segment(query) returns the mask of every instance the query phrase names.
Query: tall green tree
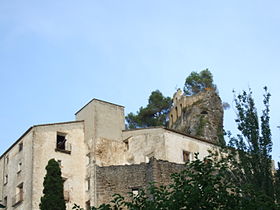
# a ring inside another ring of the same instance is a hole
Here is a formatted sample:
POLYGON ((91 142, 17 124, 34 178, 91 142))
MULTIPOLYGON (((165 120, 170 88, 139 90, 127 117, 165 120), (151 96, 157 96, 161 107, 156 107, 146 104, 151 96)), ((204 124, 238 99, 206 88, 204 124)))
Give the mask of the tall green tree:
MULTIPOLYGON (((172 177, 173 182, 166 186, 158 186, 153 183, 147 191, 142 190, 137 196, 134 196, 130 193, 127 200, 121 195, 114 195, 111 202, 107 204, 103 204, 97 208, 92 206, 91 210, 119 210, 123 209, 136 210, 155 210, 159 209, 170 210, 184 209, 189 210, 240 210, 257 209, 270 210, 277 209, 276 203, 272 200, 268 200, 260 193, 256 192, 251 188, 246 185, 240 185, 236 182, 235 178, 231 173, 233 166, 228 162, 226 158, 217 158, 217 154, 211 154, 202 160, 201 160, 196 156, 195 160, 187 164, 185 169, 178 173, 173 174, 172 177)), ((72 209, 81 210, 80 206, 76 205, 72 209)))
POLYGON ((45 177, 44 178, 43 187, 44 185, 43 194, 44 194, 41 198, 40 209, 43 210, 64 210, 66 209, 63 191, 63 180, 61 176, 61 170, 58 163, 54 159, 50 159, 47 164, 46 169, 47 172, 45 177))
POLYGON ((216 86, 213 82, 213 76, 211 72, 207 69, 205 69, 198 73, 196 72, 191 72, 191 74, 186 78, 184 88, 184 93, 187 95, 194 95, 202 91, 206 91, 204 90, 208 88, 215 89, 216 91, 216 86))
POLYGON ((169 112, 170 108, 172 104, 172 101, 170 97, 166 97, 158 90, 154 91, 153 91, 149 97, 148 104, 146 107, 140 107, 139 112, 138 110, 137 114, 129 113, 125 118, 127 122, 128 127, 131 128, 143 128, 153 126, 166 126, 168 121, 168 117, 167 116, 169 112))
POLYGON ((230 137, 230 146, 237 149, 231 151, 236 153, 236 158, 238 161, 240 182, 251 185, 255 191, 262 192, 271 199, 274 199, 275 194, 272 164, 272 158, 271 154, 272 150, 272 145, 271 132, 269 122, 270 117, 269 114, 269 104, 270 94, 265 86, 264 91, 265 91, 263 100, 264 108, 259 119, 251 89, 249 92, 244 91, 235 97, 235 102, 237 113, 237 118, 236 120, 238 128, 240 132, 236 137, 230 137))

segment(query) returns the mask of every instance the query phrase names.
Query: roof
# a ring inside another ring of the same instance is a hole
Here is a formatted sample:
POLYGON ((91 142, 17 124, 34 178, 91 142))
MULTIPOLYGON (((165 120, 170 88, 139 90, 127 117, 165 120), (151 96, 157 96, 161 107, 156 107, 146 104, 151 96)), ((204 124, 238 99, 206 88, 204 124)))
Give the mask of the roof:
POLYGON ((120 107, 124 108, 124 106, 120 105, 105 101, 98 99, 94 98, 91 100, 80 109, 74 114, 76 115, 88 105, 89 105, 91 102, 96 101, 108 104, 120 107))
POLYGON ((62 122, 54 123, 42 124, 34 125, 32 126, 28 129, 13 143, 0 157, 0 159, 4 157, 3 156, 9 152, 14 146, 20 142, 22 138, 23 138, 34 128, 44 126, 58 125, 65 124, 80 123, 84 121, 69 121, 67 122, 62 122))
POLYGON ((198 140, 204 142, 217 146, 218 146, 218 144, 209 140, 194 136, 181 132, 176 130, 161 126, 151 126, 153 127, 141 128, 130 129, 128 130, 122 130, 125 132, 140 130, 157 129, 162 129, 175 133, 185 136, 198 140))

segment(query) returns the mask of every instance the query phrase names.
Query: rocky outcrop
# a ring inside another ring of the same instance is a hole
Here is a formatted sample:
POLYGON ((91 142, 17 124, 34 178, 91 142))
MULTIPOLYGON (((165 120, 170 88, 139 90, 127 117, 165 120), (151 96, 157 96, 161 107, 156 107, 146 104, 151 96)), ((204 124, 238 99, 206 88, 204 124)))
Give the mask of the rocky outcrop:
POLYGON ((222 102, 219 96, 215 90, 211 89, 206 90, 192 96, 185 96, 180 89, 174 94, 173 101, 173 105, 169 114, 169 128, 194 136, 203 138, 213 142, 214 143, 224 143, 223 132, 223 109, 222 102))

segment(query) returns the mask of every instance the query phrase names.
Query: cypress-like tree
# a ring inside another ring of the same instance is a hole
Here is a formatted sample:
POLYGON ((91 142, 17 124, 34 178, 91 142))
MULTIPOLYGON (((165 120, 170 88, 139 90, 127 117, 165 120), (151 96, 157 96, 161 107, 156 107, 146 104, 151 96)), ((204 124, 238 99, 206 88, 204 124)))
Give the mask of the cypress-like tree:
POLYGON ((44 184, 43 194, 45 194, 41 198, 40 209, 43 210, 64 210, 66 209, 63 191, 63 180, 61 176, 61 171, 58 163, 54 159, 50 159, 46 168, 47 173, 45 177, 44 176, 44 181, 43 186, 44 184))
POLYGON ((229 145, 235 147, 238 154, 238 163, 244 178, 242 180, 243 184, 250 184, 256 191, 261 192, 272 199, 274 199, 275 192, 274 192, 272 168, 272 159, 271 155, 272 149, 272 145, 271 132, 269 124, 269 103, 270 93, 266 92, 268 88, 264 87, 265 92, 263 101, 264 107, 262 114, 259 120, 251 89, 248 93, 245 91, 237 96, 235 100, 237 113, 237 118, 236 120, 240 134, 235 138, 231 138, 229 145))

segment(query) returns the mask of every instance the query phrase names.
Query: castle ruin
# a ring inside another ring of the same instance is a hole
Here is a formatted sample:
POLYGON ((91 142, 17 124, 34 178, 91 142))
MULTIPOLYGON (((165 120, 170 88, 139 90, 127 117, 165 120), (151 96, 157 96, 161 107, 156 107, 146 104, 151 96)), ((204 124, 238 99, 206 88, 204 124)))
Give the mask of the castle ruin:
POLYGON ((209 88, 204 91, 202 91, 197 94, 190 96, 186 96, 179 88, 173 97, 173 105, 169 114, 169 128, 197 137, 200 137, 208 140, 214 143, 224 143, 223 134, 223 108, 221 99, 217 93, 214 89, 209 88))

